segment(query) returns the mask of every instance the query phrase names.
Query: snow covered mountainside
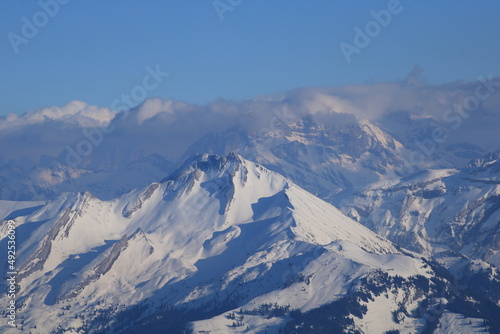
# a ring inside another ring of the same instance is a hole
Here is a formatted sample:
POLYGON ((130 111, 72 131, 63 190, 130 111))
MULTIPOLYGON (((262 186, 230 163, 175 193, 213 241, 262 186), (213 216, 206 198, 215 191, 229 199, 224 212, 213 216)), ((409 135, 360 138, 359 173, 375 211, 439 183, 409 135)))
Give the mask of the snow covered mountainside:
POLYGON ((338 195, 335 202, 346 214, 383 236, 414 251, 430 255, 446 250, 456 251, 468 256, 490 262, 496 266, 500 266, 500 227, 499 223, 500 211, 500 153, 496 152, 474 160, 461 170, 456 169, 426 170, 412 176, 386 182, 380 182, 363 187, 350 189, 338 195))
MULTIPOLYGON (((191 156, 204 153, 225 155, 235 151, 251 161, 255 161, 291 179, 301 187, 328 201, 338 192, 352 186, 389 179, 408 174, 406 169, 408 150, 388 133, 369 121, 359 121, 351 119, 345 124, 326 125, 312 117, 294 118, 288 122, 279 121, 277 125, 262 131, 253 132, 243 127, 232 127, 221 132, 204 135, 187 148, 185 152, 178 161, 170 161, 156 153, 146 156, 139 149, 98 146, 93 149, 92 155, 84 159, 76 154, 76 149, 66 147, 57 158, 43 157, 39 163, 25 159, 11 161, 2 165, 0 159, 0 199, 13 200, 46 200, 53 199, 62 192, 91 192, 98 198, 108 200, 119 196, 133 189, 144 186, 166 175, 191 156), (70 162, 77 158, 82 160, 78 165, 67 164, 68 157, 70 162)), ((333 117, 341 119, 349 116, 341 114, 333 117)))
POLYGON ((170 99, 151 98, 131 110, 118 112, 76 101, 60 106, 31 111, 23 115, 10 114, 0 117, 0 200, 51 200, 63 192, 91 192, 100 199, 110 200, 136 188, 145 186, 171 172, 193 154, 225 154, 234 151, 290 178, 301 187, 330 202, 335 194, 350 187, 410 175, 423 169, 462 168, 470 160, 498 148, 500 117, 497 109, 500 102, 499 78, 490 77, 473 82, 459 82, 438 86, 416 81, 344 86, 332 88, 301 88, 282 94, 256 97, 252 100, 237 102, 220 99, 206 105, 196 105, 170 99), (488 91, 487 98, 472 109, 464 104, 479 91, 488 91))
MULTIPOLYGON (((17 330, 2 324, 1 333, 182 333, 186 331, 197 333, 328 333, 337 332, 368 333, 432 331, 435 327, 457 326, 457 317, 469 317, 471 330, 500 329, 498 306, 456 286, 451 277, 439 264, 403 250, 343 214, 336 208, 302 189, 286 178, 236 154, 221 156, 203 154, 193 157, 167 178, 109 201, 103 201, 87 193, 65 193, 46 203, 33 202, 4 209, 8 215, 16 214, 18 249, 18 311, 23 317, 17 330)), ((5 248, 7 230, 2 227, 0 247, 5 248)))
POLYGON ((257 162, 292 179, 296 184, 328 201, 338 192, 350 187, 380 180, 394 178, 406 172, 405 158, 409 153, 401 144, 386 132, 368 121, 351 121, 344 125, 326 126, 310 116, 285 123, 281 121, 275 128, 259 133, 246 133, 237 128, 230 129, 222 133, 207 135, 195 143, 187 150, 185 157, 206 152, 214 154, 227 154, 235 150, 247 159, 257 162))
POLYGON ((320 333, 449 333, 500 332, 500 254, 499 195, 500 156, 498 152, 500 95, 490 89, 500 81, 491 77, 484 81, 436 86, 412 82, 359 85, 331 88, 307 88, 241 102, 218 100, 203 106, 152 97, 134 109, 118 112, 77 102, 16 115, 0 116, 0 253, 7 254, 8 219, 16 221, 18 285, 18 330, 3 326, 0 332, 27 333, 320 333), (492 93, 473 108, 465 104, 478 90, 492 93))
POLYGON ((470 287, 498 304, 500 300, 500 229, 499 221, 500 213, 500 152, 494 152, 473 160, 463 169, 447 169, 422 171, 410 177, 402 178, 388 182, 380 182, 361 187, 353 188, 340 193, 333 201, 345 214, 392 241, 413 251, 435 258, 448 268, 455 276, 470 287))

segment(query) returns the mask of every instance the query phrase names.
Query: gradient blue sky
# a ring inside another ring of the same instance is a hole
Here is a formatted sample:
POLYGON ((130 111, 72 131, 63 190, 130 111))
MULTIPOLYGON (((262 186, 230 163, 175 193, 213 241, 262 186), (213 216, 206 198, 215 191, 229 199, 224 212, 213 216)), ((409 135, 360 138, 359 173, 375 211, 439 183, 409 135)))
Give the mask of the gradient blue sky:
POLYGON ((351 65, 347 63, 339 48, 341 41, 353 43, 355 25, 362 27, 372 18, 369 11, 387 8, 388 1, 335 1, 245 0, 231 12, 226 12, 224 21, 219 20, 212 1, 108 0, 73 0, 61 7, 59 13, 26 44, 20 45, 18 55, 13 50, 7 36, 8 32, 21 33, 23 15, 30 20, 40 8, 36 1, 1 1, 0 6, 0 114, 17 113, 54 105, 62 105, 76 99, 107 108, 114 99, 142 82, 146 66, 159 65, 171 74, 159 88, 149 93, 149 97, 173 98, 194 103, 206 103, 219 97, 236 100, 248 99, 263 94, 273 94, 304 86, 334 86, 355 83, 401 80, 417 64, 425 70, 423 76, 429 83, 441 83, 458 80, 474 80, 480 75, 500 75, 500 4, 499 0, 469 1, 445 1, 401 0, 402 12, 394 16, 391 23, 359 54, 353 56, 351 65))

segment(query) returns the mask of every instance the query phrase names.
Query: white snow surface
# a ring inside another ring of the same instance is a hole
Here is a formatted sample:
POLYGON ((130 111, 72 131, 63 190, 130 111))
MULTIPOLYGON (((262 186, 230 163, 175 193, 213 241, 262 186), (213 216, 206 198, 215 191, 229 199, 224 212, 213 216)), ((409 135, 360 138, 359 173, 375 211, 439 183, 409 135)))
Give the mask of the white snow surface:
POLYGON ((467 317, 461 314, 454 313, 449 311, 445 311, 439 320, 439 324, 433 334, 443 334, 458 333, 462 334, 483 333, 488 332, 486 327, 484 325, 484 319, 475 318, 467 317))
MULTIPOLYGON (((165 180, 128 193, 114 200, 102 201, 87 193, 65 193, 25 216, 15 219, 18 225, 31 233, 18 247, 19 312, 24 318, 24 327, 34 332, 47 333, 59 326, 75 332, 83 325, 81 318, 74 318, 77 314, 89 321, 100 311, 115 307, 119 310, 146 299, 178 306, 203 307, 217 296, 221 300, 236 296, 240 307, 249 308, 265 303, 277 303, 306 311, 342 297, 359 278, 376 269, 398 276, 433 275, 420 259, 401 254, 393 244, 343 214, 339 210, 297 186, 282 176, 235 154, 224 156, 201 155, 192 159, 165 180)), ((223 334, 227 331, 227 319, 222 315, 191 325, 223 334)), ((279 320, 248 317, 246 323, 251 333, 257 333, 265 327, 277 331, 279 320)), ((4 325, 0 330, 7 333, 20 333, 4 325)), ((380 324, 381 328, 392 329, 392 323, 380 324)), ((370 326, 369 318, 359 327, 370 326)), ((389 307, 383 317, 391 316, 389 307)), ((393 308, 398 307, 393 297, 393 308)))

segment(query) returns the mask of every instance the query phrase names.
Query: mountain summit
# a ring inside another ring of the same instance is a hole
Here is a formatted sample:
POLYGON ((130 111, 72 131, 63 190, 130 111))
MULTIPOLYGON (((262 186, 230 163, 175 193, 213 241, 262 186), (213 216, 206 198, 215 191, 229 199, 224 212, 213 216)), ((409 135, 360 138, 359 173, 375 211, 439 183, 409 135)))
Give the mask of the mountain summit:
MULTIPOLYGON (((326 332, 333 328, 361 333, 424 328, 430 324, 424 317, 428 306, 458 298, 452 291, 450 282, 435 271, 430 261, 413 256, 341 213, 338 209, 309 193, 279 174, 232 153, 226 156, 202 154, 192 157, 176 171, 161 181, 130 192, 112 201, 102 201, 87 193, 66 193, 43 205, 27 210, 27 214, 16 219, 20 236, 19 255, 19 310, 24 316, 24 328, 35 332, 118 333, 157 332, 209 331, 220 333, 244 330, 248 333, 277 332, 287 327, 308 329, 308 319, 315 316, 322 320, 314 323, 326 332)), ((14 329, 3 327, 2 332, 19 333, 14 329)))

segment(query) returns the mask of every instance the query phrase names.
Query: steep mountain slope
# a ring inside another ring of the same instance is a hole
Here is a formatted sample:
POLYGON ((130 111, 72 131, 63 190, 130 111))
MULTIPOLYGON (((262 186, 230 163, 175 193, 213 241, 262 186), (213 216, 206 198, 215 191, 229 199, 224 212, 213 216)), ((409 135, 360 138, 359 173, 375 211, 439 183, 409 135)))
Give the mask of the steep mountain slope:
POLYGON ((497 153, 476 159, 463 170, 448 169, 423 171, 413 176, 389 182, 382 182, 346 191, 336 198, 336 204, 348 215, 386 237, 415 251, 431 254, 447 249, 457 251, 471 257, 488 261, 498 266, 500 262, 499 252, 500 248, 499 202, 500 188, 500 161, 497 153))
MULTIPOLYGON (((161 182, 131 192, 113 201, 102 201, 87 193, 67 193, 27 214, 16 219, 18 238, 18 312, 23 315, 23 329, 34 333, 71 332, 178 332, 191 321, 189 328, 194 331, 228 332, 234 321, 238 331, 275 333, 289 321, 295 321, 321 307, 351 305, 337 325, 346 330, 369 332, 374 326, 381 331, 425 328, 432 324, 424 317, 432 306, 443 305, 458 298, 446 278, 434 270, 435 265, 400 250, 392 244, 344 215, 334 207, 300 188, 285 178, 235 154, 224 156, 201 155, 191 158, 179 169, 161 182)), ((23 331, 2 326, 2 332, 18 333, 23 331)), ((6 233, 2 233, 1 248, 6 246, 6 233)), ((483 312, 475 317, 489 317, 483 312)))
MULTIPOLYGON (((300 186, 328 202, 335 193, 352 186, 395 177, 401 172, 405 172, 405 163, 404 158, 408 153, 402 145, 388 134, 370 122, 352 120, 346 123, 333 126, 326 126, 312 116, 285 122, 277 119, 277 125, 252 134, 235 127, 222 133, 206 135, 187 150, 185 157, 200 153, 225 154, 235 151, 250 160, 260 163, 266 167, 288 177, 300 186)), ((342 119, 342 114, 335 116, 342 119)))
POLYGON ((345 191, 339 194, 333 202, 347 215, 385 237, 416 252, 435 257, 451 271, 455 277, 479 293, 496 303, 500 303, 500 273, 498 269, 500 265, 500 201, 500 154, 495 152, 473 160, 463 170, 449 169, 423 171, 413 176, 389 182, 381 182, 345 191))

